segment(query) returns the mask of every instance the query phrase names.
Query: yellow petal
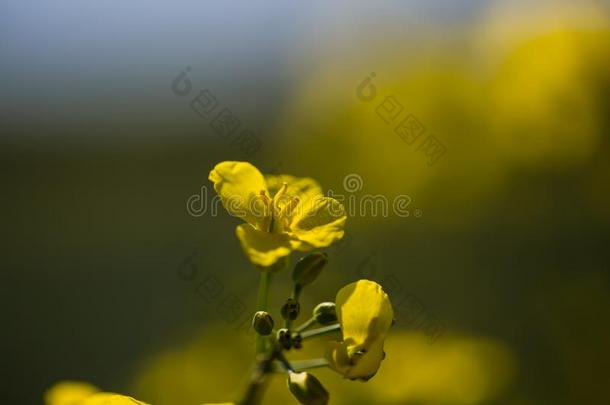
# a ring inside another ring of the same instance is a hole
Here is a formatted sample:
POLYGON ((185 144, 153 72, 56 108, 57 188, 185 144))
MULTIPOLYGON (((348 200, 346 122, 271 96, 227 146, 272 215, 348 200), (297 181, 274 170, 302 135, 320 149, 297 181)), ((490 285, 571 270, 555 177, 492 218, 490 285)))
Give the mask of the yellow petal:
POLYGON ((327 197, 318 197, 304 203, 297 211, 291 225, 291 234, 299 240, 304 242, 311 247, 319 248, 326 247, 343 237, 346 218, 346 214, 343 205, 333 198, 327 197))
POLYGON ((264 209, 260 206, 262 202, 260 196, 261 191, 266 190, 266 184, 263 176, 256 167, 247 162, 225 161, 216 165, 209 175, 209 179, 214 183, 214 188, 220 198, 225 208, 231 215, 242 218, 247 222, 257 227, 263 218, 264 209))
POLYGON ((274 264, 280 259, 291 254, 291 243, 288 235, 264 232, 257 229, 249 224, 242 224, 236 227, 236 234, 241 243, 242 248, 252 263, 264 267, 268 267, 274 264))
POLYGON ((99 392, 99 389, 91 384, 87 383, 71 381, 65 381, 55 385, 45 393, 45 404, 48 405, 148 405, 142 402, 129 397, 113 393, 99 392))
POLYGON ((393 310, 388 297, 379 284, 368 280, 360 280, 344 287, 337 293, 336 300, 337 317, 341 326, 343 341, 334 343, 330 346, 327 357, 332 368, 347 378, 369 379, 376 373, 384 356, 383 347, 384 339, 393 321, 393 310))
POLYGON ((148 405, 145 403, 137 400, 131 397, 121 395, 112 393, 96 393, 77 405, 148 405))
POLYGON ((344 286, 337 294, 336 301, 337 315, 342 331, 344 341, 350 350, 359 350, 359 346, 365 346, 381 337, 385 337, 393 321, 393 310, 389 298, 380 285, 370 280, 360 280, 344 286))
POLYGON ((329 366, 346 378, 353 379, 358 379, 366 381, 374 376, 377 372, 384 357, 383 344, 383 338, 370 345, 369 348, 358 354, 354 354, 350 357, 348 354, 348 345, 343 342, 332 342, 326 355, 329 362, 329 366))
POLYGON ((288 175, 266 175, 265 177, 267 188, 271 195, 275 195, 280 189, 285 182, 288 187, 285 193, 286 198, 298 197, 301 203, 306 205, 315 198, 324 196, 322 190, 319 184, 313 178, 300 178, 288 175))
POLYGON ((76 405, 93 394, 100 390, 92 384, 74 381, 64 381, 59 383, 58 383, 45 392, 44 396, 45 404, 48 405, 76 405))

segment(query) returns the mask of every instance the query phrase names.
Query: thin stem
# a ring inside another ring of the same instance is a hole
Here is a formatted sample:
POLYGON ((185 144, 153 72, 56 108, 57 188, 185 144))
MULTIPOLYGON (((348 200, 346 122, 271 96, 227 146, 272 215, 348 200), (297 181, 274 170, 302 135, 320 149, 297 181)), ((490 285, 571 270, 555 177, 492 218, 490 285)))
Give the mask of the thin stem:
POLYGON ((325 367, 329 365, 329 361, 324 358, 319 358, 315 359, 310 359, 298 361, 293 361, 292 364, 294 371, 299 371, 307 369, 325 367))
POLYGON ((273 356, 268 354, 259 356, 253 373, 250 382, 243 398, 239 403, 239 405, 257 405, 261 402, 267 383, 266 375, 272 371, 273 356))
POLYGON ((309 319, 304 323, 297 327, 295 331, 297 332, 301 332, 308 328, 314 324, 316 323, 316 319, 313 317, 309 319))
POLYGON ((301 292, 302 292, 302 285, 298 284, 295 284, 293 289, 293 293, 292 297, 297 301, 299 301, 301 292))
POLYGON ((258 309, 262 311, 266 311, 268 305, 267 301, 268 295, 268 290, 271 276, 271 272, 263 270, 261 273, 259 288, 258 295, 258 299, 257 303, 258 305, 258 309))
MULTIPOLYGON (((271 272, 263 270, 260 277, 258 296, 257 305, 258 311, 266 311, 268 304, 268 293, 271 276, 271 272)), ((256 340, 256 353, 257 355, 265 352, 266 348, 266 338, 260 335, 257 335, 256 340)))
POLYGON ((302 339, 306 339, 307 338, 326 334, 341 330, 340 329, 340 324, 336 323, 338 324, 335 324, 319 328, 307 331, 301 333, 302 339))
MULTIPOLYGON (((300 295, 302 290, 302 286, 299 284, 295 284, 293 290, 291 297, 292 298, 298 303, 300 298, 300 295)), ((289 319, 285 319, 285 328, 289 329, 292 327, 292 323, 293 321, 289 319)))
POLYGON ((278 350, 276 354, 276 357, 280 362, 286 370, 293 371, 295 371, 293 366, 286 358, 281 350, 278 350))

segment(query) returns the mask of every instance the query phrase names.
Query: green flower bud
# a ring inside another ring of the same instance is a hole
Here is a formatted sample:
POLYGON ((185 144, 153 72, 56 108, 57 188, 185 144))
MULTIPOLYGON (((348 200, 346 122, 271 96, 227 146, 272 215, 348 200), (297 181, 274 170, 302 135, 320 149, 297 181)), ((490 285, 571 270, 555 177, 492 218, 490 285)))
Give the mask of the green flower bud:
POLYGON ((298 316, 300 312, 300 305, 298 301, 293 298, 288 298, 284 304, 281 309, 281 313, 282 317, 286 320, 295 320, 298 316))
POLYGON ((329 394, 316 377, 306 372, 294 373, 296 372, 289 372, 287 383, 289 389, 295 398, 303 405, 326 405, 329 400, 329 394))
POLYGON ((265 311, 259 311, 255 313, 252 321, 252 325, 254 329, 259 335, 264 336, 269 335, 272 331, 274 326, 274 322, 270 314, 265 311))
POLYGON ((336 308, 335 303, 331 302, 324 302, 319 304, 314 308, 313 312, 313 316, 319 324, 324 325, 328 325, 337 322, 336 308))
POLYGON ((283 349, 288 350, 291 348, 292 344, 291 340, 291 336, 289 330, 285 328, 282 328, 278 330, 277 335, 277 340, 280 345, 283 349))
POLYGON ((292 274, 292 278, 295 283, 304 286, 312 283, 318 276, 328 261, 327 254, 318 252, 310 254, 299 260, 296 264, 292 274))

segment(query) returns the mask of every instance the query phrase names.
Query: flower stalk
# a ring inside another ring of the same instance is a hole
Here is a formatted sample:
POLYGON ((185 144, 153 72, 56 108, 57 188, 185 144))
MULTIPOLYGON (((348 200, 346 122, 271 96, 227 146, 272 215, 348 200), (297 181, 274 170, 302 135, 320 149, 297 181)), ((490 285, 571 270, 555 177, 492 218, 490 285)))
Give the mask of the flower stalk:
POLYGON ((312 317, 306 321, 295 329, 296 332, 302 332, 308 328, 312 326, 316 323, 316 319, 313 317, 312 317))
MULTIPOLYGON (((268 296, 269 286, 271 279, 271 272, 267 271, 262 271, 260 276, 257 305, 259 311, 266 311, 268 306, 268 296)), ((266 337, 257 334, 256 341, 256 354, 263 354, 266 350, 266 337)))
POLYGON ((319 328, 302 332, 301 335, 303 339, 319 336, 335 332, 341 330, 341 326, 339 323, 335 324, 319 328))
POLYGON ((314 359, 310 359, 291 362, 294 371, 300 371, 308 369, 316 368, 327 367, 329 364, 328 360, 324 358, 318 358, 314 359))

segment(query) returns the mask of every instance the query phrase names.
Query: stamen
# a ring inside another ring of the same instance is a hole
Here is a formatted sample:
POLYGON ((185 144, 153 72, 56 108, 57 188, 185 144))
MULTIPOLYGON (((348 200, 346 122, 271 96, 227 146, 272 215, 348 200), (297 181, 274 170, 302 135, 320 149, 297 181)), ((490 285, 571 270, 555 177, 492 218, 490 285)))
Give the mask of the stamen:
POLYGON ((273 203, 277 208, 277 205, 280 200, 284 195, 288 187, 288 185, 285 181, 282 186, 278 192, 276 194, 273 199, 273 203))
POLYGON ((288 219, 292 214, 294 209, 298 204, 300 200, 296 197, 290 197, 285 195, 288 188, 288 182, 284 182, 271 201, 264 190, 260 192, 263 202, 269 207, 268 216, 266 211, 265 219, 263 223, 263 229, 266 229, 268 233, 281 232, 290 225, 288 219))
POLYGON ((264 206, 263 209, 263 216, 262 220, 261 227, 268 232, 272 232, 273 222, 273 202, 266 193, 266 190, 261 190, 260 193, 261 200, 264 206))
POLYGON ((301 200, 297 197, 292 197, 288 203, 282 208, 280 215, 283 218, 291 216, 293 214, 294 210, 299 203, 300 201, 301 200))
POLYGON ((264 202, 267 204, 271 202, 270 198, 267 196, 266 191, 267 190, 262 190, 261 189, 260 194, 264 202))
POLYGON ((281 200, 284 196, 289 185, 285 182, 283 182, 282 187, 278 191, 273 198, 271 209, 272 216, 271 218, 271 222, 269 226, 269 232, 273 232, 275 227, 282 227, 283 225, 281 218, 281 214, 280 203, 281 200))

